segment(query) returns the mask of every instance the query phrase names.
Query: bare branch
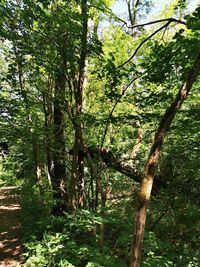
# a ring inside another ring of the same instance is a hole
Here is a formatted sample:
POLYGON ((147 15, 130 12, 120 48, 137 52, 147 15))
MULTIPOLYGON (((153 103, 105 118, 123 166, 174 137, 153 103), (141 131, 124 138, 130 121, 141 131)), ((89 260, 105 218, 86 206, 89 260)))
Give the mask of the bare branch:
POLYGON ((168 18, 166 19, 162 19, 149 22, 144 23, 131 26, 129 26, 127 25, 128 28, 134 28, 141 27, 154 24, 162 22, 166 22, 167 21, 171 23, 172 22, 180 23, 181 24, 186 25, 186 22, 181 20, 178 20, 174 18, 168 18))
POLYGON ((165 28, 166 28, 171 24, 169 23, 176 22, 181 23, 186 25, 186 23, 180 20, 178 20, 173 18, 169 18, 169 19, 158 20, 158 21, 148 23, 139 25, 132 26, 135 27, 137 27, 151 24, 160 22, 165 21, 167 21, 167 23, 166 23, 151 34, 140 43, 136 49, 131 57, 126 61, 122 64, 117 67, 120 68, 122 67, 133 59, 137 53, 144 43, 145 43, 155 35, 159 32, 165 28))
POLYGON ((166 27, 170 24, 170 22, 169 20, 166 24, 161 27, 151 34, 140 43, 136 49, 131 57, 126 61, 122 64, 117 67, 117 68, 121 68, 122 67, 133 59, 137 53, 144 43, 145 43, 152 37, 160 31, 166 27))

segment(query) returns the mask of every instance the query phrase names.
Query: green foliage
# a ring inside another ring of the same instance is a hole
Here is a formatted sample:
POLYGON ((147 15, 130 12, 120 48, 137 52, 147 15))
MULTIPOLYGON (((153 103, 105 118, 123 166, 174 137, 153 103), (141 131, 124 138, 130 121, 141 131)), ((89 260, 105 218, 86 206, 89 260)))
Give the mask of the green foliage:
MULTIPOLYGON (((111 229, 107 224, 108 220, 103 219, 100 215, 96 215, 85 210, 77 212, 76 214, 66 214, 62 217, 55 217, 51 218, 51 223, 46 226, 48 230, 43 235, 42 240, 39 241, 34 238, 25 244, 25 251, 24 256, 28 257, 25 266, 84 266, 106 267, 113 266, 123 267, 128 266, 120 258, 121 256, 114 255, 111 247, 110 240, 106 238, 104 247, 99 246, 99 235, 98 230, 102 222, 109 233, 111 229)), ((116 244, 116 250, 119 249, 119 244, 116 244)), ((119 243, 123 243, 119 236, 119 243)), ((118 219, 115 217, 112 224, 118 219)), ((117 230, 115 230, 115 234, 117 234, 117 230)))
POLYGON ((49 215, 52 203, 52 200, 51 193, 47 191, 49 190, 47 186, 44 191, 46 193, 43 195, 41 195, 39 189, 40 189, 38 185, 33 184, 31 176, 30 178, 26 177, 26 181, 21 185, 20 193, 21 195, 21 206, 22 210, 21 217, 21 222, 23 230, 23 240, 26 244, 27 240, 29 240, 33 238, 34 239, 38 238, 40 240, 42 237, 43 232, 46 227, 47 223, 49 219, 49 215))
POLYGON ((199 20, 200 11, 200 7, 197 7, 195 11, 191 14, 185 16, 186 21, 187 19, 187 24, 188 28, 196 31, 197 36, 199 36, 199 32, 198 32, 200 24, 200 18, 199 20))
POLYGON ((183 28, 179 29, 174 35, 171 41, 166 43, 155 40, 149 40, 147 44, 148 49, 145 54, 145 60, 142 60, 141 67, 148 70, 147 72, 146 79, 153 82, 158 83, 170 84, 171 86, 176 83, 185 78, 192 63, 196 58, 199 51, 198 49, 200 40, 199 30, 199 12, 200 8, 199 7, 191 14, 185 16, 187 24, 187 29, 183 28))
MULTIPOLYGON (((114 266, 123 267, 127 267, 129 262, 129 255, 130 243, 132 232, 132 218, 130 210, 133 205, 132 202, 119 201, 110 203, 109 208, 105 209, 104 214, 93 213, 86 210, 78 211, 74 214, 68 213, 61 217, 47 217, 43 215, 35 228, 31 226, 32 234, 34 229, 36 234, 26 239, 24 244, 25 248, 24 256, 26 259, 26 266, 84 266, 107 267, 114 266), (104 244, 102 248, 100 242, 100 226, 104 224, 104 244)), ((146 231, 144 243, 144 252, 142 266, 147 267, 151 266, 156 267, 163 266, 170 267, 174 266, 179 267, 197 266, 200 258, 200 252, 197 245, 200 241, 197 233, 199 217, 198 218, 199 210, 196 206, 183 209, 183 198, 179 203, 177 198, 175 207, 170 207, 170 214, 166 213, 161 221, 158 222, 154 231, 146 231), (191 240, 190 234, 194 233, 191 240), (176 208, 178 204, 181 208, 176 208), (194 253, 194 246, 196 248, 194 253)), ((159 201, 159 212, 163 206, 164 210, 168 204, 165 198, 161 196, 161 200, 152 200, 150 217, 153 224, 155 217, 152 221, 152 216, 159 215, 158 210, 154 209, 154 204, 156 208, 159 201)), ((31 199, 32 203, 36 200, 31 199)), ((36 214, 36 211, 30 210, 36 214)))
POLYGON ((199 251, 194 251, 189 245, 185 244, 181 244, 174 240, 173 241, 168 238, 167 232, 164 234, 163 232, 164 237, 157 237, 155 233, 153 232, 146 232, 145 239, 145 244, 144 259, 142 263, 142 267, 146 267, 151 266, 155 267, 164 266, 168 267, 177 266, 175 267, 184 266, 186 267, 191 266, 198 266, 199 258, 200 260, 200 255, 199 251))
POLYGON ((5 160, 3 161, 1 157, 0 159, 0 187, 3 186, 8 186, 15 185, 17 184, 15 176, 14 176, 12 171, 8 169, 7 169, 5 160))
MULTIPOLYGON (((107 168, 98 155, 91 159, 84 157, 84 194, 88 210, 81 210, 66 213, 61 217, 53 217, 50 213, 53 201, 47 178, 47 154, 48 144, 54 143, 51 134, 55 131, 53 125, 53 114, 47 112, 56 103, 54 96, 56 77, 63 73, 67 82, 63 105, 59 105, 66 120, 65 126, 66 134, 65 147, 68 152, 74 145, 74 125, 82 123, 84 145, 88 146, 101 147, 104 134, 105 140, 104 145, 124 161, 121 167, 128 165, 140 173, 148 155, 153 136, 162 115, 171 102, 178 88, 199 51, 200 7, 192 14, 185 16, 187 27, 173 24, 143 45, 134 59, 122 67, 119 67, 128 60, 140 43, 146 39, 153 30, 148 27, 138 31, 135 36, 130 36, 119 23, 107 21, 109 27, 100 34, 98 26, 105 18, 116 19, 110 10, 111 0, 88 1, 87 15, 90 20, 88 24, 87 43, 84 51, 87 57, 86 68, 87 70, 83 93, 83 112, 78 118, 73 116, 77 94, 76 90, 80 69, 81 54, 84 46, 82 42, 82 29, 83 15, 81 11, 81 1, 34 1, 26 0, 22 1, 0 1, 0 35, 1 39, 0 48, 0 121, 1 125, 0 134, 10 143, 10 154, 0 171, 2 185, 7 185, 24 178, 22 189, 22 223, 24 235, 24 250, 25 266, 76 267, 128 267, 133 227, 133 215, 136 208, 136 196, 138 185, 125 176, 107 168), (89 210, 96 188, 102 196, 109 185, 110 191, 105 207, 98 206, 96 212, 89 210), (135 161, 129 158, 138 135, 137 121, 141 124, 142 136, 142 144, 135 161), (38 157, 42 181, 40 185, 36 181, 34 141, 39 146, 38 157), (100 178, 100 186, 96 183, 95 170, 100 178), (45 115, 51 122, 49 128, 45 120, 45 115), (138 74, 141 78, 131 82, 138 74), (50 135, 46 137, 47 129, 50 135), (47 97, 51 89, 51 96, 47 97)), ((199 226, 200 215, 199 204, 199 181, 200 177, 199 160, 200 133, 199 124, 199 79, 168 134, 156 173, 166 183, 166 187, 158 190, 152 198, 144 246, 143 267, 199 266, 200 231, 199 226)), ((66 152, 67 187, 71 190, 70 183, 73 178, 71 157, 66 152)), ((149 12, 151 1, 139 1, 137 19, 149 12)), ((167 12, 184 11, 186 1, 174 1, 167 12)), ((50 159, 54 152, 50 146, 50 159)))

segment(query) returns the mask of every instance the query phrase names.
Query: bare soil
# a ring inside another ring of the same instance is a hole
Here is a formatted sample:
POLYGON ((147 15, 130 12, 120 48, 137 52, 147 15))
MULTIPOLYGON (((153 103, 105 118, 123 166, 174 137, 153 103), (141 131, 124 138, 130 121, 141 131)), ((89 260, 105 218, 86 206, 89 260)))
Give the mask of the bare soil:
POLYGON ((18 188, 16 187, 2 187, 0 190, 0 267, 14 267, 23 266, 20 259, 21 245, 21 235, 20 214, 21 209, 20 206, 19 198, 17 194, 18 188))

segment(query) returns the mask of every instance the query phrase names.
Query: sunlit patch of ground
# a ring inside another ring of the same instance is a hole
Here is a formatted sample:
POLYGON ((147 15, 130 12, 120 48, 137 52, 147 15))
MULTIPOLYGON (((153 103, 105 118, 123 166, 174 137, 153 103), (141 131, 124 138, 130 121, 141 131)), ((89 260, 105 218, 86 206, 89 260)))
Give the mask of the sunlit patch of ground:
POLYGON ((22 266, 20 260, 21 245, 20 242, 21 235, 20 216, 20 209, 19 200, 15 193, 17 187, 4 187, 0 189, 0 247, 0 267, 13 267, 22 266))

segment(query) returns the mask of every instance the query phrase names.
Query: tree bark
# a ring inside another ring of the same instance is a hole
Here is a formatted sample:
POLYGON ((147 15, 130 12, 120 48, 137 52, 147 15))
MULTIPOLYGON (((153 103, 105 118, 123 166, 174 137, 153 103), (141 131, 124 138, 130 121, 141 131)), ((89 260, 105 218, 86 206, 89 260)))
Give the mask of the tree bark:
POLYGON ((74 134, 74 144, 73 153, 72 170, 72 174, 71 189, 72 187, 71 196, 71 204, 73 211, 78 207, 82 208, 84 205, 84 162, 82 153, 79 151, 84 150, 83 139, 83 121, 82 123, 81 118, 83 103, 83 91, 85 79, 85 71, 87 51, 87 35, 88 27, 87 0, 81 0, 82 19, 82 23, 81 44, 80 54, 79 69, 77 82, 76 82, 74 87, 75 105, 76 112, 75 113, 75 117, 73 118, 74 134))
MULTIPOLYGON (((127 2, 128 13, 129 19, 131 26, 135 26, 136 24, 136 19, 138 8, 139 3, 140 5, 140 0, 129 0, 125 1, 127 2)), ((133 28, 132 27, 131 32, 131 33, 134 38, 135 33, 135 29, 133 28)))
POLYGON ((54 170, 52 180, 53 196, 56 201, 56 205, 53 209, 53 214, 61 214, 66 208, 67 203, 68 199, 67 190, 67 179, 65 161, 66 156, 65 147, 65 130, 64 107, 65 91, 66 81, 65 76, 62 72, 57 74, 55 81, 55 85, 54 108, 54 148, 53 152, 54 170))
MULTIPOLYGON (((136 166, 128 165, 125 162, 114 155, 111 150, 103 148, 102 149, 97 147, 87 147, 88 154, 89 154, 91 159, 100 160, 100 159, 106 164, 108 168, 112 169, 124 175, 125 175, 136 182, 136 183, 140 183, 142 178, 142 173, 138 170, 136 166)), ((155 181, 154 186, 153 188, 155 193, 160 188, 165 188, 168 184, 167 182, 163 181, 160 177, 156 176, 154 179, 155 181)), ((80 151, 84 157, 88 157, 84 150, 80 151)), ((73 156, 73 149, 71 149, 68 153, 73 156)))
POLYGON ((154 141, 151 147, 147 162, 144 168, 143 178, 142 178, 139 196, 139 201, 138 208, 136 213, 135 222, 134 241, 131 250, 131 258, 130 267, 140 267, 141 258, 143 242, 146 221, 147 209, 152 189, 156 166, 161 149, 164 139, 169 128, 176 114, 179 110, 183 102, 187 97, 193 84, 198 76, 200 69, 200 54, 199 54, 181 87, 177 95, 172 103, 166 111, 161 120, 159 126, 155 135, 154 141))
POLYGON ((43 94, 43 108, 45 119, 44 127, 45 129, 45 140, 44 144, 45 148, 46 156, 47 172, 49 184, 51 187, 52 182, 53 170, 53 157, 52 153, 53 147, 52 148, 53 142, 53 131, 52 133, 53 127, 53 93, 54 83, 52 79, 49 74, 48 80, 47 89, 43 94))
POLYGON ((71 202, 72 210, 73 210, 77 209, 78 205, 81 209, 83 207, 84 203, 84 165, 83 156, 81 152, 83 149, 82 127, 82 126, 83 125, 78 123, 78 125, 75 125, 75 138, 73 150, 72 170, 72 183, 71 202))

